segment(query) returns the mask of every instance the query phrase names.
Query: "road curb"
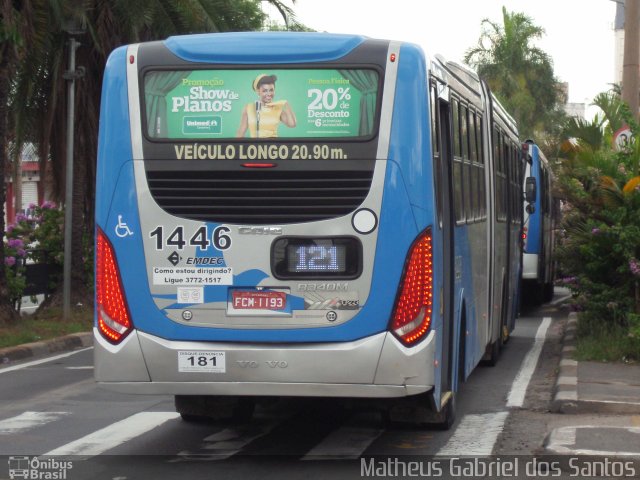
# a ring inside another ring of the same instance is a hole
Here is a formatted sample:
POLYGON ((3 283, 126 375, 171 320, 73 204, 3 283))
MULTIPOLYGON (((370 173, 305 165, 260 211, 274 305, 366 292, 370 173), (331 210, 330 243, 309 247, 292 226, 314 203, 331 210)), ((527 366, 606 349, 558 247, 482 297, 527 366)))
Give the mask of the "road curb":
POLYGON ((575 351, 578 314, 574 312, 569 314, 564 334, 562 354, 555 386, 555 391, 550 410, 555 413, 578 414, 630 414, 635 415, 640 414, 640 402, 618 401, 614 399, 594 399, 580 398, 578 394, 578 362, 572 359, 573 353, 575 351))
POLYGON ((563 346, 558 375, 556 380, 554 397, 552 402, 551 411, 558 413, 576 413, 579 407, 577 387, 578 381, 578 362, 572 359, 572 355, 575 350, 577 325, 577 312, 571 312, 568 317, 563 339, 563 346))
POLYGON ((48 340, 30 343, 12 347, 8 347, 0 349, 0 364, 6 364, 35 357, 45 356, 54 353, 72 350, 78 348, 88 347, 93 345, 93 336, 92 332, 83 332, 68 335, 48 340))

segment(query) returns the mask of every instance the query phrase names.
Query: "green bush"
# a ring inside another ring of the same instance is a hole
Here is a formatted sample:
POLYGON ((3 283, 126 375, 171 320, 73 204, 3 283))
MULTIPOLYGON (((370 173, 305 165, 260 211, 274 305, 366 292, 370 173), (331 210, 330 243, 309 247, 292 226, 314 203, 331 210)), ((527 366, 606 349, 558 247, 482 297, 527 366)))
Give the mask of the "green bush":
MULTIPOLYGON (((573 292, 575 309, 584 312, 580 321, 587 326, 580 330, 582 334, 605 339, 607 334, 622 338, 629 355, 636 357, 640 351, 640 245, 640 142, 633 142, 620 152, 611 147, 612 124, 595 119, 602 131, 602 136, 596 144, 587 142, 574 128, 567 136, 572 138, 564 144, 564 157, 558 167, 559 194, 564 201, 560 240, 556 255, 565 278, 561 282, 573 292)), ((615 106, 618 124, 622 119, 630 126, 635 138, 639 138, 640 129, 629 113, 628 108, 613 96, 606 96, 607 107, 615 106)), ((593 139, 593 127, 589 132, 593 139)))
MULTIPOLYGON (((7 272, 10 295, 14 302, 19 303, 26 286, 25 277, 25 262, 30 261, 37 263, 46 263, 52 266, 62 266, 63 260, 63 229, 64 213, 51 202, 45 202, 39 206, 31 204, 27 214, 17 214, 15 223, 8 226, 6 233, 5 246, 5 264, 10 267, 7 272)), ((53 279, 53 283, 50 287, 55 288, 57 279, 53 279)))

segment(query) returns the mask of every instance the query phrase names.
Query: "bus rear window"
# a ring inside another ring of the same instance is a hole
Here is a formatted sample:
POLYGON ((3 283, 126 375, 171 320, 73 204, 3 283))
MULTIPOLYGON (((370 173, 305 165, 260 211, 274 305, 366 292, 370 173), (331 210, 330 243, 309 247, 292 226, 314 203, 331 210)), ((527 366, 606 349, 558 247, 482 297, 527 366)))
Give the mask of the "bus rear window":
POLYGON ((202 70, 176 70, 148 71, 144 76, 144 93, 143 97, 147 136, 151 139, 185 139, 220 140, 258 138, 343 138, 368 137, 374 134, 378 97, 379 73, 371 69, 302 69, 202 70))

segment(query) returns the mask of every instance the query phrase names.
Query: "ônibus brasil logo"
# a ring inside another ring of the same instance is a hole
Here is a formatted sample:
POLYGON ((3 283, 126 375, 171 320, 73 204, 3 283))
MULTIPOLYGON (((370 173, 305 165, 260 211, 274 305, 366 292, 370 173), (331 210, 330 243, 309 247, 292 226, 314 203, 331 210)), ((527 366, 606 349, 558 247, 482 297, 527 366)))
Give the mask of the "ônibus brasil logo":
POLYGON ((67 480, 67 471, 73 468, 71 461, 64 461, 53 458, 45 458, 22 456, 10 456, 8 460, 9 476, 10 480, 19 479, 46 480, 67 480))

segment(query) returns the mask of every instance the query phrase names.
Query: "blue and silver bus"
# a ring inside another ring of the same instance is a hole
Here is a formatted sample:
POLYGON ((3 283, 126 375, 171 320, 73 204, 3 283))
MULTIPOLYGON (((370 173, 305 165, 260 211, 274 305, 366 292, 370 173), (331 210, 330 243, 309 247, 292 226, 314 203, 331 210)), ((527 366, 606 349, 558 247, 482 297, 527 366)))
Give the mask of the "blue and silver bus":
POLYGON ((549 302, 553 297, 554 265, 553 254, 555 238, 555 223, 557 215, 557 205, 552 192, 553 180, 553 174, 546 158, 538 145, 531 141, 523 143, 523 153, 526 161, 525 182, 525 191, 528 183, 530 196, 524 209, 523 240, 523 247, 522 294, 525 301, 534 304, 549 302))
POLYGON ((187 420, 205 416, 247 416, 259 398, 296 396, 378 398, 411 412, 409 421, 451 426, 458 387, 482 360, 494 363, 515 319, 521 251, 523 161, 515 123, 474 72, 438 57, 428 58, 417 45, 348 35, 264 32, 193 35, 121 47, 109 56, 104 78, 97 166, 95 372, 98 383, 120 392, 175 395, 177 411, 187 420))

